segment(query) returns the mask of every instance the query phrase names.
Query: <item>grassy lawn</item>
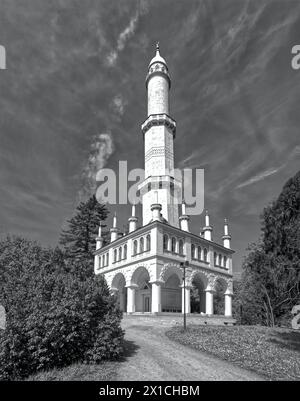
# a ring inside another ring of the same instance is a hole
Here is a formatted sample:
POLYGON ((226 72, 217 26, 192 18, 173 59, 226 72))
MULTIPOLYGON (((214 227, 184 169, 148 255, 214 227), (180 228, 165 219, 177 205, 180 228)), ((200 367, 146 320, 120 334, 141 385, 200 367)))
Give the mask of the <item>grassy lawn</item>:
POLYGON ((116 374, 116 362, 105 362, 98 365, 75 364, 61 369, 53 369, 48 371, 40 372, 36 374, 29 377, 26 381, 108 381, 115 380, 116 374))
POLYGON ((234 363, 244 368, 249 369, 271 380, 300 380, 300 333, 287 329, 275 328, 275 329, 257 326, 190 326, 185 333, 180 327, 175 327, 168 331, 166 334, 170 339, 198 350, 212 354, 227 361, 234 363))

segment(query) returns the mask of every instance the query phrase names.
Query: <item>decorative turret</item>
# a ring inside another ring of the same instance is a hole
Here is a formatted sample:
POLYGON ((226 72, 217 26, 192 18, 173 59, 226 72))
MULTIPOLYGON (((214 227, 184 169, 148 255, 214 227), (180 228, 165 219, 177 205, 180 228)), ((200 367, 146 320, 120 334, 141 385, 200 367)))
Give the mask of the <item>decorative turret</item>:
POLYGON ((226 248, 230 249, 231 247, 231 235, 229 233, 229 229, 227 220, 225 217, 224 222, 224 235, 222 236, 223 242, 223 246, 226 248))
POLYGON ((205 222, 205 227, 203 227, 204 237, 206 239, 210 241, 212 241, 212 227, 210 225, 209 215, 207 210, 206 209, 205 222))
POLYGON ((128 220, 129 224, 129 233, 135 231, 137 228, 137 224, 138 218, 136 216, 136 206, 134 205, 132 205, 132 212, 131 216, 128 220))
POLYGON ((189 217, 186 213, 186 206, 184 201, 183 200, 182 207, 182 214, 179 218, 180 226, 181 230, 189 232, 189 222, 190 218, 189 217))
POLYGON ((100 221, 98 233, 98 237, 96 237, 96 250, 100 249, 101 247, 102 249, 104 238, 102 236, 102 228, 101 223, 100 221))
POLYGON ((152 219, 151 221, 162 221, 162 214, 161 216, 162 205, 160 204, 156 203, 151 205, 152 219))
POLYGON ((119 234, 119 229, 117 227, 117 220, 116 211, 113 218, 113 226, 110 230, 111 236, 111 242, 115 241, 119 237, 118 232, 119 234))

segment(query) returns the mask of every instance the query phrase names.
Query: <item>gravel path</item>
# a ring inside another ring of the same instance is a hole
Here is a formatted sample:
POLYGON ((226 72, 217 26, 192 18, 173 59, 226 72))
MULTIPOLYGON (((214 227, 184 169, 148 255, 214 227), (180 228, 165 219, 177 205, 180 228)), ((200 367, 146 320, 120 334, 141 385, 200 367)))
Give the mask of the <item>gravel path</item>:
POLYGON ((116 379, 124 381, 131 380, 146 381, 153 380, 168 381, 166 380, 178 381, 193 380, 191 381, 216 380, 240 380, 244 381, 255 380, 263 380, 263 378, 249 371, 245 370, 225 361, 201 352, 193 350, 170 340, 165 336, 164 332, 173 325, 178 324, 178 320, 167 318, 135 317, 131 316, 129 317, 124 317, 122 325, 126 332, 125 338, 127 342, 127 357, 119 366, 116 379))

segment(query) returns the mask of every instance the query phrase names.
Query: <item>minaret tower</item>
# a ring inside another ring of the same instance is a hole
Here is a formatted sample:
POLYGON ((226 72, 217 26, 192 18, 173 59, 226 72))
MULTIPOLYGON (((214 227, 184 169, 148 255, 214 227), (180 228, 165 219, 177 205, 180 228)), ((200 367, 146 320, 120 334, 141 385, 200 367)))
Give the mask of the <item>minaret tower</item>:
POLYGON ((162 217, 172 226, 179 227, 178 206, 180 199, 181 183, 174 178, 174 141, 176 130, 176 123, 169 115, 169 91, 171 86, 171 82, 166 61, 160 54, 158 43, 156 46, 156 55, 150 62, 146 79, 146 85, 148 97, 147 111, 148 117, 141 127, 144 137, 145 163, 145 179, 139 188, 142 194, 143 206, 143 225, 148 224, 152 218, 151 205, 156 204, 160 204, 162 208, 162 217))

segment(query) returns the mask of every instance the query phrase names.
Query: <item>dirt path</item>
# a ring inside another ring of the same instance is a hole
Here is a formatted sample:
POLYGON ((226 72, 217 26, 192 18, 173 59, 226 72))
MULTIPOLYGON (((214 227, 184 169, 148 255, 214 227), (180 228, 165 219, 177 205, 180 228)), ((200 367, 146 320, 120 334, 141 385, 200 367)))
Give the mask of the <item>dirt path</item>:
POLYGON ((174 342, 169 339, 163 334, 168 328, 176 323, 170 319, 157 319, 138 317, 123 318, 123 327, 126 331, 127 351, 129 356, 120 364, 117 375, 116 380, 136 380, 141 381, 158 380, 165 381, 169 380, 176 381, 194 380, 198 381, 205 380, 264 380, 260 376, 214 357, 201 352, 195 351, 187 347, 174 342))

